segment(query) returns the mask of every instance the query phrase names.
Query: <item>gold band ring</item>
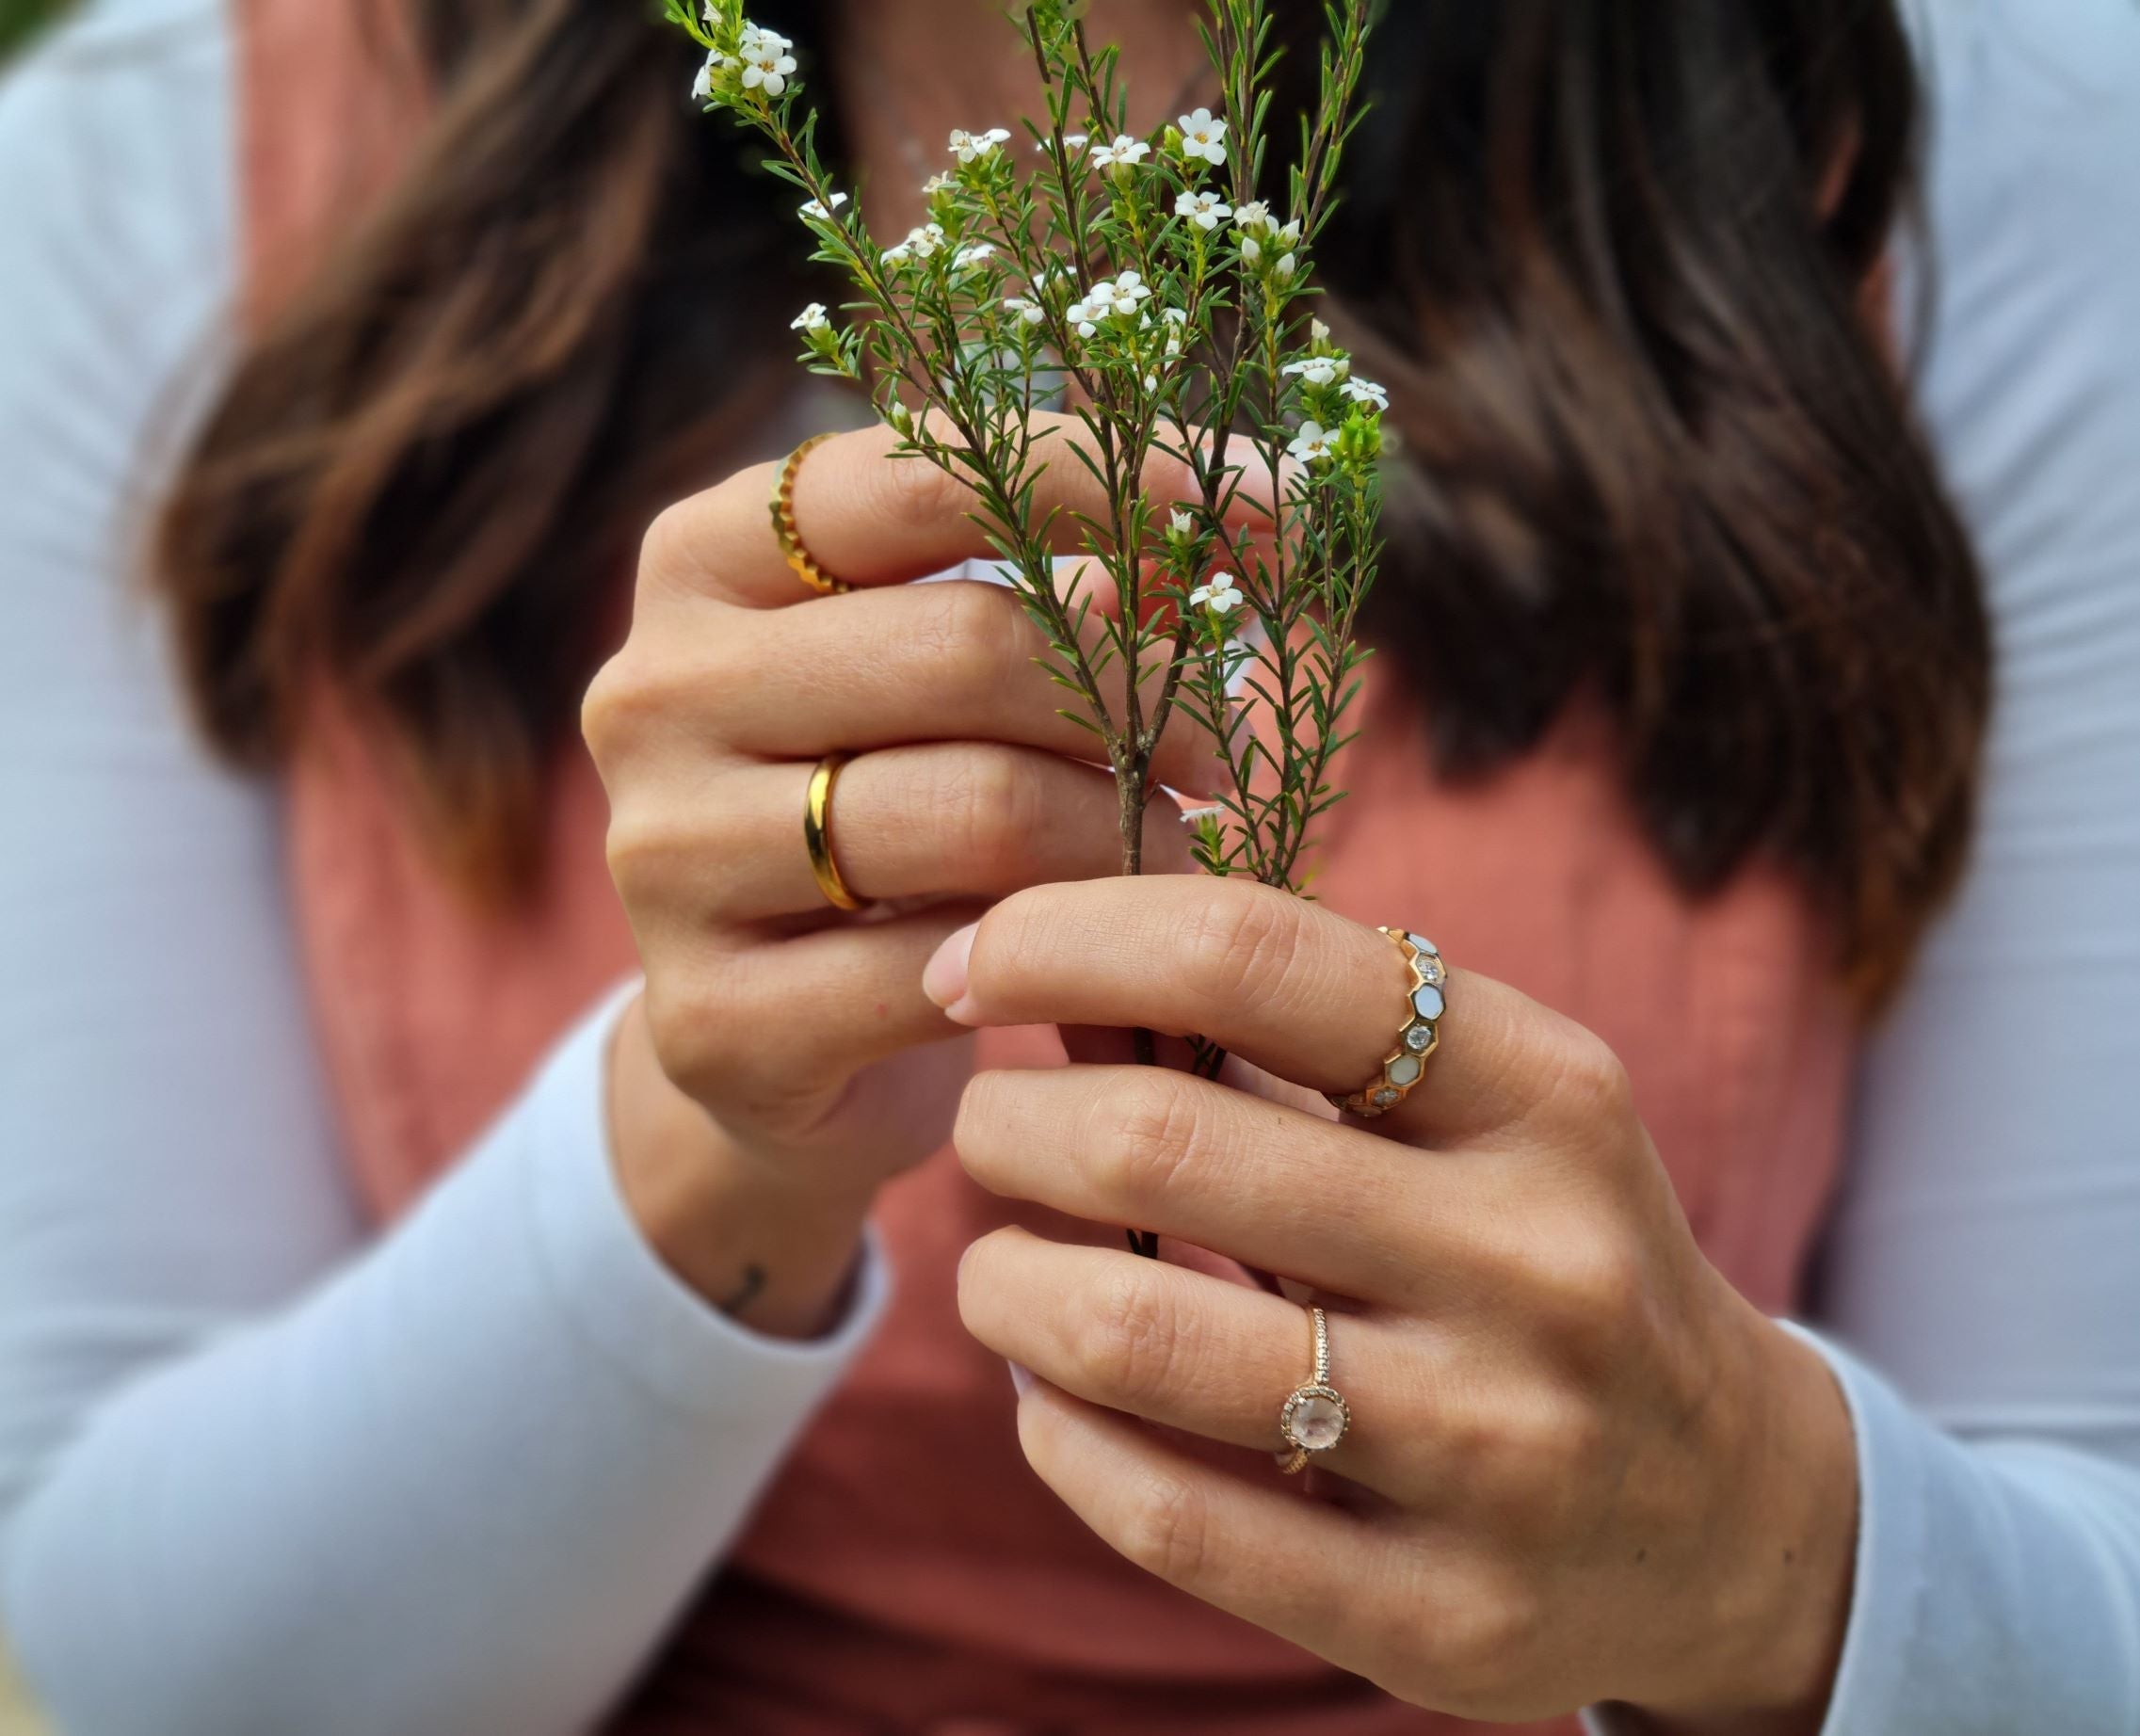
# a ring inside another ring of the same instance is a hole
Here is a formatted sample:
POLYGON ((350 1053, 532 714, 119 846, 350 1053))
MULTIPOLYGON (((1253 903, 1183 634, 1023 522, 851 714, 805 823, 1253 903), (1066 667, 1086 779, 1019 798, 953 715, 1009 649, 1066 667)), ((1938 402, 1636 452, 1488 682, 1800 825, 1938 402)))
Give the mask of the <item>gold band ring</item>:
POLYGON ((804 547, 796 520, 794 503, 795 485, 804 458, 834 435, 825 432, 805 441, 791 453, 779 471, 769 503, 772 524, 783 558, 801 582, 819 595, 845 594, 851 587, 847 583, 825 571, 804 547))
POLYGON ((808 784, 804 819, 804 839, 813 876, 826 900, 842 910, 857 910, 862 906, 845 885, 833 856, 830 831, 832 793, 839 775, 852 756, 843 752, 827 755, 813 769, 808 784))
POLYGON ((1281 1409, 1279 1427, 1289 1450, 1280 1453, 1280 1470, 1286 1474, 1294 1474, 1305 1468, 1312 1455, 1334 1449, 1351 1426, 1349 1405, 1329 1383, 1330 1352, 1327 1321, 1324 1309, 1313 1306, 1311 1310, 1313 1363, 1311 1378, 1288 1396, 1281 1409))
POLYGON ((1434 945, 1423 936, 1385 925, 1380 930, 1397 948, 1409 975, 1404 1018, 1398 1032, 1396 1045, 1366 1085, 1351 1094, 1328 1094, 1330 1101, 1344 1111, 1364 1117, 1379 1117, 1401 1103, 1423 1076, 1425 1064, 1439 1045, 1439 1025, 1445 1011, 1446 966, 1434 945))

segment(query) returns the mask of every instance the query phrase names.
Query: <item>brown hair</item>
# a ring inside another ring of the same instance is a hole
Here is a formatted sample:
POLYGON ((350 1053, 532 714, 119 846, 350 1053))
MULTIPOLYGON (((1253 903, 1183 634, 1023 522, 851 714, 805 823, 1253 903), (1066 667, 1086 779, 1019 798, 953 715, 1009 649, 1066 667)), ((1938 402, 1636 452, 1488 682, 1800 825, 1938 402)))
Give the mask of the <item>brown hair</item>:
MULTIPOLYGON (((1411 0, 1387 8, 1344 204, 1318 261, 1352 340, 1392 387, 1404 459, 1393 466, 1376 632, 1425 690, 1439 760, 1452 775, 1484 774, 1527 749, 1573 700, 1601 702, 1622 730, 1627 785, 1664 860, 1698 893, 1764 852, 1793 866, 1837 925, 1846 963, 1873 995, 1893 981, 1964 859, 1988 686, 1987 633, 1974 563, 1858 303, 1907 191, 1915 127, 1914 74, 1891 0, 1411 0)), ((497 888, 526 866, 547 758, 569 734, 612 596, 609 578, 662 503, 710 474, 753 376, 736 358, 784 352, 776 318, 800 293, 776 185, 742 172, 733 138, 683 102, 688 49, 618 0, 417 0, 423 52, 440 94, 436 121, 392 194, 245 355, 168 508, 161 559, 198 704, 217 745, 256 763, 286 751, 309 682, 323 675, 372 709, 401 746, 452 864, 497 888)), ((831 7, 766 4, 765 21, 828 49, 831 7)), ((1283 0, 1283 29, 1306 43, 1321 7, 1283 0)))

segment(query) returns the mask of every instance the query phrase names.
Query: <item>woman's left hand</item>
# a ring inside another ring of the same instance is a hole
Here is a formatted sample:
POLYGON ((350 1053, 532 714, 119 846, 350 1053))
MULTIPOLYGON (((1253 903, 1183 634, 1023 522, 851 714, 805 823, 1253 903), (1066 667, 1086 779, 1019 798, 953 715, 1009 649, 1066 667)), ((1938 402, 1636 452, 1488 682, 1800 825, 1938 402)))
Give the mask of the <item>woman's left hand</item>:
POLYGON ((1167 876, 1048 886, 1010 896, 938 952, 925 987, 962 1024, 1137 1027, 1208 1037, 1233 1052, 1247 1090, 1156 1067, 1094 1066, 979 1074, 966 1091, 954 1139, 966 1166, 985 1187, 1102 1223, 1156 1230, 1307 1285, 1330 1314, 1331 1378, 1353 1416, 1309 1499, 1256 1458, 1226 1470, 1136 1419, 1246 1449, 1280 1450, 1279 1406, 1311 1374, 1308 1313, 1285 1297, 1122 1252, 999 1230, 973 1246, 959 1274, 962 1316, 980 1341, 1037 1375, 1019 1406, 1020 1437, 1031 1465, 1087 1524, 1139 1566, 1422 1706, 1493 1720, 1538 1717, 1624 1700, 1672 1729, 1817 1730, 1840 1649, 1851 1579, 1857 1478, 1847 1413, 1821 1358, 1740 1297, 1698 1249, 1613 1054, 1598 1037, 1498 983, 1453 972, 1440 1048, 1407 1101, 1375 1122, 1342 1121, 1312 1094, 1357 1089, 1392 1049, 1408 978, 1392 942, 1314 904, 1240 881, 1167 876))

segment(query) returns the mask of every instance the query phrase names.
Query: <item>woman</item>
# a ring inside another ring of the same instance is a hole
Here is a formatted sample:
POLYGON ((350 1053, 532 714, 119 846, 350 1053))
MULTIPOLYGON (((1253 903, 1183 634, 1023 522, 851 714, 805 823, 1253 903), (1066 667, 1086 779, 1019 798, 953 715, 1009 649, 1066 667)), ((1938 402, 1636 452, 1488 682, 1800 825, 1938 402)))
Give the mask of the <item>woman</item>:
MULTIPOLYGON (((1877 6, 1395 8, 1344 227, 1321 262, 1404 429, 1376 682, 1317 908, 1168 874, 1110 881, 1111 822, 1000 591, 900 584, 981 554, 956 501, 855 432, 797 471, 800 534, 853 595, 808 600, 763 513, 780 456, 846 407, 783 401, 785 375, 744 366, 793 308, 792 231, 676 92, 690 72, 633 7, 416 5, 406 40, 309 7, 244 8, 235 54, 206 0, 124 0, 58 44, 1 115, 20 271, 6 438, 25 467, 0 537, 45 577, 10 596, 8 972, 5 1582, 9 1634, 64 1727, 88 1730, 697 1730, 1408 1728, 1596 1706, 1637 1729, 2129 1729, 2137 1488, 2129 1367, 2136 1158, 2085 1044, 2131 1039, 2133 990, 2096 964, 2140 850, 2103 801, 2140 741, 2109 653, 2134 616, 2106 568, 2079 585, 2098 631, 2008 664, 2006 705, 2059 748, 1990 794, 1959 921, 1895 1000, 1968 839, 1987 664, 1974 571, 1862 313, 1904 184, 1911 85, 1896 19, 1877 6), (125 624, 105 588, 151 410, 183 380, 209 403, 169 491, 154 570, 166 614, 125 624), (1811 1301, 1811 1240, 1844 1149, 1849 1053, 1888 1001, 1832 1251, 1832 1318, 1984 1441, 1949 1436, 1839 1352, 1770 1319, 1811 1301), (1387 1054, 1420 954, 1352 921, 1427 925, 1453 959, 1440 1047, 1407 1101, 1375 1122, 1316 1114, 1387 1054), (1258 1069, 1223 1085, 1061 1059, 1044 1028, 1143 1024, 1217 1036, 1258 1069), (1352 1418, 1302 1494, 1263 1457, 1319 1339, 1352 1418), (798 827, 811 765, 843 750, 832 870, 899 914, 847 921, 824 905, 798 827), (157 658, 167 632, 212 741, 271 770, 265 783, 212 771, 157 658), (236 352, 189 381, 187 340, 227 303, 247 312, 236 352), (2087 835, 2060 838, 2035 781, 2092 795, 2087 835), (1239 1281, 1233 1260, 1309 1284, 1326 1314, 1239 1281), (248 171, 235 218, 217 168, 235 112, 248 171), (1118 1252, 1119 1223, 1172 1236, 1164 1264, 1118 1252), (419 74, 343 82, 404 40, 419 74), (567 743, 590 673, 584 717, 609 801, 567 743), (1995 994, 2026 972, 2027 1028, 1995 994)), ((893 225, 949 127, 1016 111, 1018 87, 967 0, 766 18, 825 49, 873 223, 893 225)), ((1174 8, 1094 6, 1148 91, 1195 90, 1193 47, 1174 8)), ((2133 523, 2098 490, 2090 548, 2132 552, 2133 523)), ((1980 77, 1999 25, 1952 51, 1980 77)))

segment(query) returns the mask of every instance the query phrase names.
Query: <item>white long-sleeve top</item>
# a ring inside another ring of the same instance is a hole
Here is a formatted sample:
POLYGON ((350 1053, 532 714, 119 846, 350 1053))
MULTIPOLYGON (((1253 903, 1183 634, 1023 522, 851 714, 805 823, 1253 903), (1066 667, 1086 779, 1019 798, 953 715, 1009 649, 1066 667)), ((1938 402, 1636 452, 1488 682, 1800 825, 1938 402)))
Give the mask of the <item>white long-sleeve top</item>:
MULTIPOLYGON (((216 769, 187 732, 137 554, 153 488, 227 354, 235 241, 231 41, 218 0, 103 0, 0 88, 0 1624, 61 1728, 87 1736, 438 1736, 584 1729, 655 1647, 878 1311, 884 1278, 874 1259, 852 1318, 825 1344, 779 1344, 733 1327, 671 1279, 638 1234, 612 1179, 601 1116, 607 1008, 590 1014, 416 1214, 375 1238, 348 1195, 301 1003, 273 789, 216 769)), ((1922 398, 1987 555, 2000 638, 2000 695, 1978 860, 1904 1004, 1874 1044, 1817 1325, 1858 1422, 1863 1511, 1850 1632, 1826 1736, 2132 1736, 2140 1729, 2140 1149, 2125 1083, 2140 1047, 2140 17, 2125 0, 1934 0, 1925 40, 1940 116, 1931 193, 1936 279, 1922 398)))

